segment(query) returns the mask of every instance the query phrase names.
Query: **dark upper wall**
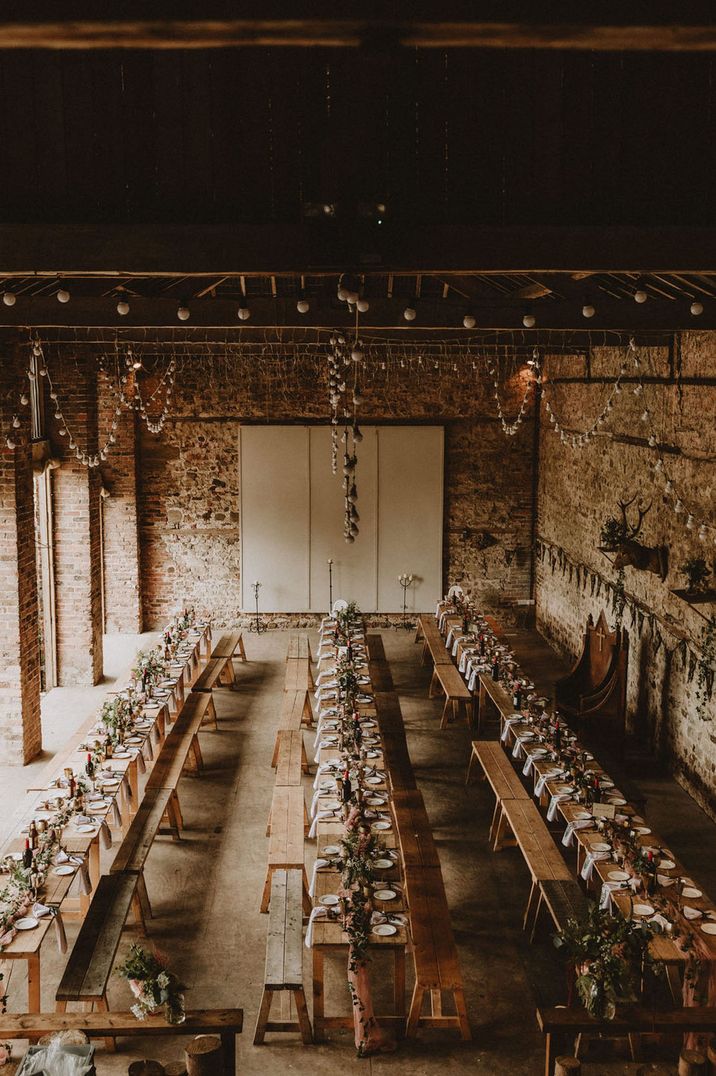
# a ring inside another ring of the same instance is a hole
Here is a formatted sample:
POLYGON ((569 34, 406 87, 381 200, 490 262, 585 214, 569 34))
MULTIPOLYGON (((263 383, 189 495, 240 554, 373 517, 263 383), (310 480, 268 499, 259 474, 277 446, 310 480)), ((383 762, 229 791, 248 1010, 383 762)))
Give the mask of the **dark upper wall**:
POLYGON ((173 222, 298 221, 304 202, 339 202, 350 215, 358 202, 386 202, 391 216, 405 221, 507 224, 713 224, 715 206, 710 194, 714 165, 712 131, 716 82, 712 54, 402 49, 384 59, 356 50, 258 48, 173 51, 0 51, 0 168, 3 179, 1 221, 169 221, 173 222))

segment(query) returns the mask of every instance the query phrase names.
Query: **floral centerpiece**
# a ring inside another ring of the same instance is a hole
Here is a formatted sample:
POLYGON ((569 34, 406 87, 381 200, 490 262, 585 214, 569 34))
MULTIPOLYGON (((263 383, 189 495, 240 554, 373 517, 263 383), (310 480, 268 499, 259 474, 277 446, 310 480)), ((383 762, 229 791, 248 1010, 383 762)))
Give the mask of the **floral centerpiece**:
POLYGON ((126 979, 137 1001, 130 1009, 138 1020, 143 1020, 161 1006, 165 1006, 165 1012, 168 1023, 180 1024, 185 1020, 183 985, 175 975, 168 970, 164 962, 157 954, 146 950, 138 944, 133 944, 125 961, 117 970, 117 974, 126 979))
POLYGON ((614 1019, 618 1002, 635 1002, 644 966, 649 960, 648 947, 654 932, 648 923, 613 915, 606 910, 592 904, 584 920, 569 919, 563 931, 555 936, 555 946, 563 952, 575 974, 575 984, 579 998, 587 1011, 598 1019, 614 1019))
POLYGON ((166 675, 166 666, 163 657, 158 649, 153 649, 148 651, 140 651, 137 655, 132 671, 134 678, 138 681, 142 681, 151 684, 155 684, 166 675))
POLYGON ((12 1054, 12 1045, 8 1042, 0 1042, 0 1066, 4 1066, 11 1061, 12 1054))

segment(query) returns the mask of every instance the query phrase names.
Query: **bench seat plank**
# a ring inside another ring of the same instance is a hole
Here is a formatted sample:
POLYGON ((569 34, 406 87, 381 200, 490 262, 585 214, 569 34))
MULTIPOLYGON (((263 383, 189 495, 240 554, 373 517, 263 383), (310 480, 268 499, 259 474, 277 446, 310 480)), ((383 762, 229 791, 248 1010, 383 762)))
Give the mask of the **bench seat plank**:
POLYGON ((211 656, 213 658, 232 658, 236 655, 237 647, 240 656, 243 661, 247 660, 244 648, 241 629, 233 632, 223 634, 220 638, 213 650, 211 656))
POLYGON ((89 909, 80 929, 61 980, 56 992, 56 1001, 63 1002, 98 999, 104 997, 124 925, 131 907, 137 883, 137 876, 134 872, 110 875, 103 875, 100 879, 89 909))

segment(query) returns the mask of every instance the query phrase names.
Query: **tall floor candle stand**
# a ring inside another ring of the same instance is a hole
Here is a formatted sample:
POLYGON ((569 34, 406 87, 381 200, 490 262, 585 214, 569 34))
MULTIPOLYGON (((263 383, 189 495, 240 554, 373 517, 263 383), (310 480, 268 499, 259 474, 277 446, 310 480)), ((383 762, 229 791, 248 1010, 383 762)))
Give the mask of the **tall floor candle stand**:
POLYGON ((261 626, 259 612, 259 591, 262 585, 258 580, 251 584, 255 598, 255 623, 249 626, 249 630, 253 632, 254 630, 258 635, 264 630, 261 626))
POLYGON ((414 577, 412 573, 403 573, 398 576, 398 581, 401 586, 403 592, 402 607, 402 618, 401 627, 407 630, 411 629, 413 625, 407 620, 407 594, 408 590, 414 581, 414 577))

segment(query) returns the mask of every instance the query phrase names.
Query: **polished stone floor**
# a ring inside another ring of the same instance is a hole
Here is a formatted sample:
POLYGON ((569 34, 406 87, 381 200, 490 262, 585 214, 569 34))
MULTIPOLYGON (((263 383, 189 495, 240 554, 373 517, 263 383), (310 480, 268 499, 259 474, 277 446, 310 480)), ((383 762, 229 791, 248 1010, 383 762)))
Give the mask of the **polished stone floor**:
MULTIPOLYGON (((530 883, 519 853, 509 849, 494 856, 485 843, 494 802, 483 785, 464 786, 471 734, 465 726, 439 730, 440 702, 427 699, 428 670, 421 668, 412 633, 394 630, 382 632, 406 726, 410 753, 438 843, 466 989, 474 1040, 464 1045, 449 1034, 424 1033, 420 1042, 402 1045, 394 1056, 357 1061, 348 1034, 336 1031, 325 1046, 303 1047, 294 1036, 272 1034, 262 1048, 251 1045, 261 991, 267 919, 257 911, 265 873, 267 842, 265 831, 274 778, 270 760, 282 693, 288 633, 277 631, 245 637, 249 664, 237 664, 241 690, 215 692, 220 731, 202 733, 205 774, 183 780, 179 788, 187 830, 181 843, 158 837, 148 860, 147 884, 154 912, 149 928, 153 941, 188 985, 187 1004, 202 1007, 242 1006, 246 1028, 239 1040, 240 1073, 359 1071, 421 1074, 462 1072, 535 1076, 543 1071, 543 1041, 533 1016, 536 1004, 561 1002, 564 977, 546 925, 530 947, 519 924, 530 883)), ((647 768, 648 817, 708 889, 716 891, 716 828, 673 781, 647 768)), ((97 1049, 98 1073, 126 1073, 129 1061, 146 1055, 164 1061, 181 1056, 181 1039, 120 1040, 121 1052, 112 1057, 97 1049)), ((523 633, 511 640, 541 686, 564 671, 545 644, 535 636, 523 633)), ((43 950, 43 1009, 52 1012, 62 961, 49 934, 43 950)), ((343 964, 330 963, 326 996, 337 1009, 350 1010, 343 964)), ((67 733, 98 705, 98 689, 90 689, 64 712, 67 733)), ((27 994, 21 964, 16 964, 9 982, 10 1009, 21 1012, 27 994)), ((110 1008, 127 1008, 131 1000, 125 982, 114 977, 109 990, 110 1008)), ((628 1066, 596 1062, 584 1067, 585 1074, 633 1072, 628 1066)), ((14 802, 4 783, 0 790, 0 818, 14 802)), ((126 649, 115 661, 116 670, 129 663, 126 649)), ((376 964, 374 979, 387 986, 387 977, 376 964)), ((136 936, 131 926, 125 933, 122 951, 136 936)), ((310 954, 306 950, 305 983, 310 985, 310 954)), ((67 934, 71 945, 77 926, 70 921, 67 934)), ((307 860, 314 854, 308 841, 307 860)))

